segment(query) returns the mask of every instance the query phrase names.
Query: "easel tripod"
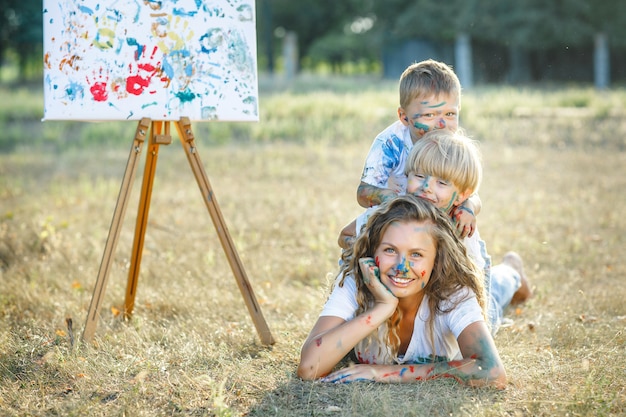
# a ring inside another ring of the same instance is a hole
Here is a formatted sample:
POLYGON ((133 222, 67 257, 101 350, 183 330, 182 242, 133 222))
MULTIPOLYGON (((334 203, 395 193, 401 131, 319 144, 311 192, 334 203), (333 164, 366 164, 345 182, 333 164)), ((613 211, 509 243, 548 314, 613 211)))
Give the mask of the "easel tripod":
MULTIPOLYGON (((137 162, 147 133, 149 132, 149 148, 147 153, 130 265, 124 308, 124 317, 129 318, 133 309, 147 223, 154 177, 158 155, 159 146, 171 144, 170 121, 151 121, 146 117, 139 121, 129 156, 98 275, 83 334, 83 341, 87 342, 91 340, 95 332, 113 258, 137 166, 137 162)), ((254 294, 225 223, 206 174, 197 152, 189 118, 183 117, 174 123, 181 142, 224 250, 231 268, 262 343, 270 346, 274 341, 254 294)))

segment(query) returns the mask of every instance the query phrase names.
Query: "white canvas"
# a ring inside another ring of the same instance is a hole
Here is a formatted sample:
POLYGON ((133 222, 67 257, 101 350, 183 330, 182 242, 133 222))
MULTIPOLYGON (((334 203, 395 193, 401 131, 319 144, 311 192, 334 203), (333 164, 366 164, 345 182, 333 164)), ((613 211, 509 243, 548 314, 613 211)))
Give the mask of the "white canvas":
POLYGON ((44 120, 136 120, 146 117, 156 120, 170 121, 185 116, 193 120, 258 121, 258 87, 256 57, 255 5, 253 0, 43 0, 44 37, 44 120))

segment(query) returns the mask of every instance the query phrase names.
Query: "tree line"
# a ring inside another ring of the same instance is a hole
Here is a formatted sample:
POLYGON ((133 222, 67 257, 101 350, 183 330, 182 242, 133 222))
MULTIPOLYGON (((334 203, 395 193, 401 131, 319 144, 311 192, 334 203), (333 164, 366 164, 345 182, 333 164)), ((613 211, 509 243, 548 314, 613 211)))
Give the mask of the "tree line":
MULTIPOLYGON (((413 61, 425 54, 453 63, 469 77, 479 82, 508 82, 513 83, 543 80, 595 81, 597 85, 626 79, 626 2, 622 0, 389 0, 343 0, 337 3, 326 0, 256 0, 259 70, 271 72, 283 69, 283 50, 286 39, 296 40, 297 68, 313 71, 323 66, 337 73, 356 66, 363 72, 380 71, 393 78, 399 76, 394 65, 399 57, 413 61)), ((0 64, 10 57, 18 63, 22 78, 42 69, 42 3, 37 0, 1 0, 4 6, 0 11, 0 64)))
MULTIPOLYGON (((296 2, 285 0, 257 0, 257 17, 260 33, 265 35, 259 45, 261 61, 271 69, 276 62, 276 50, 280 51, 280 39, 276 39, 276 32, 290 31, 297 34, 301 68, 327 63, 338 72, 343 64, 356 61, 388 64, 387 57, 396 49, 399 53, 419 55, 419 45, 447 62, 457 60, 469 46, 469 63, 457 62, 457 66, 465 64, 476 80, 487 82, 505 82, 516 83, 543 80, 595 81, 597 85, 608 84, 611 79, 625 80, 626 40, 626 3, 622 0, 445 0, 345 0, 331 6, 329 1, 303 0, 296 2), (412 49, 400 47, 412 42, 416 46, 412 49)), ((396 72, 385 74, 395 78, 400 75, 396 72)))

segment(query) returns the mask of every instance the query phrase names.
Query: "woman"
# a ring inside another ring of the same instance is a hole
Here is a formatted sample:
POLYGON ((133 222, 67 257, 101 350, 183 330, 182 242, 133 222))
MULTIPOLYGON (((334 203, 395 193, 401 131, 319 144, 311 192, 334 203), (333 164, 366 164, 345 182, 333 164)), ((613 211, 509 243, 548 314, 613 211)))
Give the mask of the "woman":
POLYGON ((485 299, 482 273, 466 253, 464 245, 457 237, 447 217, 431 203, 407 194, 385 203, 368 219, 365 230, 359 235, 353 247, 344 252, 339 280, 302 348, 298 374, 301 378, 340 383, 364 380, 386 382, 415 382, 449 376, 469 386, 491 386, 505 388, 506 374, 485 319, 485 299), (353 349, 359 364, 332 372, 333 368, 353 349))

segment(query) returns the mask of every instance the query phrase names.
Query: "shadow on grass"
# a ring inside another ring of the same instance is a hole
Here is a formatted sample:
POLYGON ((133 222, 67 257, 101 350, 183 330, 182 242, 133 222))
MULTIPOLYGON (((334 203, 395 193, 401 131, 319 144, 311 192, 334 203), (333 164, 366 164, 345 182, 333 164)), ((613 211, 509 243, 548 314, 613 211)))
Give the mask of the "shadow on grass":
POLYGON ((487 410, 497 409, 506 396, 505 392, 488 389, 477 389, 462 386, 452 380, 441 380, 415 384, 384 384, 363 382, 348 384, 337 384, 303 381, 294 375, 288 382, 269 393, 255 406, 249 411, 248 416, 282 416, 286 417, 311 416, 433 416, 468 415, 482 415, 487 410))

